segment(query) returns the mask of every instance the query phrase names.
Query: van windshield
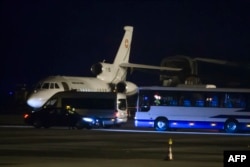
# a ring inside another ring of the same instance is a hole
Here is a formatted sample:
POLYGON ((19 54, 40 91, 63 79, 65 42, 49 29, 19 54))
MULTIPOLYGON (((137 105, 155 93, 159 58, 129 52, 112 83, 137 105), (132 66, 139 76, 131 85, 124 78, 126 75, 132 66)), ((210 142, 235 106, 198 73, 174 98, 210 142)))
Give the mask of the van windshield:
POLYGON ((57 99, 52 99, 48 101, 47 101, 45 105, 44 104, 44 108, 53 107, 55 107, 57 103, 57 99))
POLYGON ((69 98, 66 98, 62 99, 62 105, 64 106, 68 106, 68 105, 75 108, 82 109, 113 109, 115 108, 115 104, 113 99, 101 99, 96 98, 90 99, 89 98, 83 99, 69 98))
POLYGON ((118 109, 122 110, 126 110, 127 108, 127 106, 126 99, 118 99, 118 109))

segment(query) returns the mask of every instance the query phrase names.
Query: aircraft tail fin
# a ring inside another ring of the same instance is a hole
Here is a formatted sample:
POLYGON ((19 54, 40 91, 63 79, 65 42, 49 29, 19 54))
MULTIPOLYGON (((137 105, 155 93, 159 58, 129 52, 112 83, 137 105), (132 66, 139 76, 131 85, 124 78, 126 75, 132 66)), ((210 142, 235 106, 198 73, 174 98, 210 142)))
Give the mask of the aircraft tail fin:
POLYGON ((104 62, 95 64, 91 67, 91 71, 98 76, 96 77, 108 83, 116 84, 119 82, 126 80, 127 70, 127 68, 125 67, 120 67, 120 64, 124 63, 128 63, 130 54, 131 44, 133 31, 133 27, 131 26, 125 26, 124 28, 125 32, 123 37, 116 55, 114 60, 112 64, 104 62))
POLYGON ((115 58, 113 63, 115 66, 119 66, 122 63, 127 63, 129 60, 131 46, 133 31, 133 27, 131 26, 126 26, 124 27, 125 33, 123 37, 122 41, 118 50, 115 58))

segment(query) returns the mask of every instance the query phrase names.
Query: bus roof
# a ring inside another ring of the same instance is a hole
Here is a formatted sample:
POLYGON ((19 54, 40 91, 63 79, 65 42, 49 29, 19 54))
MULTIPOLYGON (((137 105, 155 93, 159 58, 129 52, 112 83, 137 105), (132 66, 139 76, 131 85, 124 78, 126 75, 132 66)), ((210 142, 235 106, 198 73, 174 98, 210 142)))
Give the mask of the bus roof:
POLYGON ((244 93, 250 93, 250 89, 246 88, 209 88, 193 85, 189 85, 191 86, 187 86, 181 87, 183 86, 174 87, 156 86, 146 86, 138 87, 138 91, 144 90, 161 91, 189 91, 206 92, 227 92, 244 93))

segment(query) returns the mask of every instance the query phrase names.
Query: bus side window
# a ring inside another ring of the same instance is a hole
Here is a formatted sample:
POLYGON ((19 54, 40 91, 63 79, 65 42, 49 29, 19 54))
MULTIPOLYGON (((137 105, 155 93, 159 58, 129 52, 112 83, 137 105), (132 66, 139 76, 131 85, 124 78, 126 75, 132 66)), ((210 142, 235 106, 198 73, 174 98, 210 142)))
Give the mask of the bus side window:
POLYGON ((184 100, 183 102, 183 106, 191 106, 191 101, 189 100, 184 100))
POLYGON ((204 104, 204 98, 202 94, 200 93, 193 93, 193 98, 192 102, 193 100, 193 105, 196 107, 204 107, 205 102, 204 104))
POLYGON ((214 107, 218 107, 218 100, 217 96, 214 96, 212 100, 211 106, 214 107))
POLYGON ((208 95, 206 99, 206 107, 218 107, 219 103, 218 101, 218 97, 216 96, 212 96, 208 95))
POLYGON ((204 100, 198 100, 195 102, 195 106, 199 107, 203 107, 204 105, 204 100))
POLYGON ((140 111, 149 111, 150 109, 149 98, 147 96, 143 96, 141 97, 140 98, 140 111))
POLYGON ((227 108, 244 108, 246 107, 245 98, 242 96, 237 95, 239 94, 228 94, 225 96, 224 105, 227 108))
POLYGON ((171 100, 169 105, 172 106, 177 106, 178 105, 177 100, 173 99, 172 102, 171 100))
POLYGON ((150 110, 150 106, 148 105, 143 105, 140 107, 140 111, 149 111, 150 110))
POLYGON ((246 101, 244 97, 245 96, 240 96, 236 94, 233 99, 233 107, 238 108, 245 108, 246 106, 246 101))
POLYGON ((246 104, 245 100, 241 99, 240 101, 239 99, 238 106, 241 108, 246 108, 246 104))
POLYGON ((232 108, 233 107, 232 104, 231 99, 231 95, 230 95, 226 93, 224 96, 224 107, 227 108, 232 108))
POLYGON ((167 95, 169 96, 163 96, 161 102, 162 102, 161 105, 164 106, 177 106, 178 104, 176 99, 178 99, 176 97, 172 95, 167 95))
POLYGON ((180 100, 180 106, 185 106, 186 107, 191 106, 191 100, 186 96, 181 96, 179 102, 180 100))

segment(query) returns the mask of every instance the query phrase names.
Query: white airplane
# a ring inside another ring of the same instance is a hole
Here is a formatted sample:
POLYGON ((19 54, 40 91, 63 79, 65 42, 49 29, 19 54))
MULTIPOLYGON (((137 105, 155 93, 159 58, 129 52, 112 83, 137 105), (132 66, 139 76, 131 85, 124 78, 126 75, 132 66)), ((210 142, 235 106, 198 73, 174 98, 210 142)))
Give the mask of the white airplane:
POLYGON ((50 76, 40 81, 32 94, 28 97, 27 103, 30 107, 34 108, 38 108, 42 106, 51 96, 58 92, 76 90, 74 91, 78 91, 105 92, 109 92, 114 91, 119 92, 126 93, 126 95, 131 95, 135 94, 137 90, 137 86, 133 83, 126 80, 127 68, 152 69, 157 70, 180 71, 182 68, 175 68, 156 66, 129 63, 129 60, 131 45, 133 30, 133 26, 125 26, 124 28, 125 32, 119 48, 114 61, 112 64, 104 62, 100 62, 91 66, 91 70, 97 77, 88 77, 66 76, 50 76))

